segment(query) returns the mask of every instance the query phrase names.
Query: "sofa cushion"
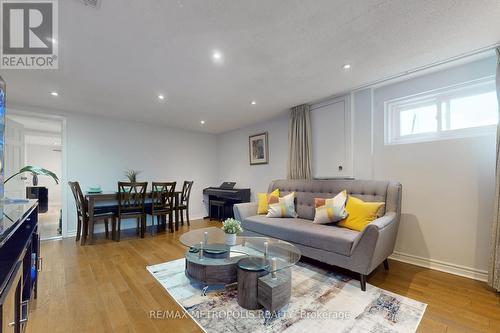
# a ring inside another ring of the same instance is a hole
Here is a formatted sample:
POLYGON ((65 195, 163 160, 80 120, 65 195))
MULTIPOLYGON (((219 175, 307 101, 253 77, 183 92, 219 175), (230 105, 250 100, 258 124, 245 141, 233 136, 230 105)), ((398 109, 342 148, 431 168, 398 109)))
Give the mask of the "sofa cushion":
POLYGON ((243 229, 278 239, 311 247, 348 256, 352 246, 359 233, 349 229, 337 227, 333 225, 326 225, 314 224, 309 220, 298 218, 286 218, 276 219, 270 218, 260 215, 256 215, 245 219, 242 223, 243 229))
MULTIPOLYGON (((298 217, 313 220, 315 215, 314 198, 331 198, 345 189, 349 195, 356 197, 364 201, 377 202, 386 202, 387 190, 389 182, 385 181, 365 180, 332 179, 330 180, 275 180, 270 184, 268 192, 279 189, 281 195, 286 195, 295 191, 296 199, 296 210, 298 217)), ((388 203, 388 207, 392 209, 398 205, 395 203, 388 203)), ((393 200, 397 199, 394 196, 393 200)), ((384 214, 385 210, 381 212, 384 214)))
POLYGON ((313 223, 318 224, 327 224, 340 221, 346 218, 348 214, 345 207, 347 199, 347 192, 344 190, 332 198, 315 198, 314 202, 315 204, 315 214, 313 223))
POLYGON ((279 201, 279 189, 275 189, 272 193, 257 193, 258 209, 258 214, 267 214, 269 205, 269 203, 275 203, 279 201))
POLYGON ((350 196, 347 201, 346 208, 348 215, 346 219, 339 221, 338 226, 347 228, 358 231, 362 231, 369 223, 377 218, 377 214, 385 204, 384 202, 366 202, 360 199, 350 196))
POLYGON ((297 216, 295 209, 295 196, 294 192, 293 192, 283 197, 280 197, 277 203, 269 203, 269 208, 266 217, 275 218, 293 218, 297 216))

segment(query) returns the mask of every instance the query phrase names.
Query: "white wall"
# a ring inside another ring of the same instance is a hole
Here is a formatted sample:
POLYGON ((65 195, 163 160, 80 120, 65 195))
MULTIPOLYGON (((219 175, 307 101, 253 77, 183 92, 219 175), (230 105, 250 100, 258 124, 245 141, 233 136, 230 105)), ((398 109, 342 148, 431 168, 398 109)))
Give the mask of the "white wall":
MULTIPOLYGON (((226 181, 237 181, 236 188, 251 188, 251 201, 256 201, 256 193, 267 192, 270 181, 278 179, 285 179, 287 175, 289 116, 285 114, 254 125, 217 135, 218 167, 219 183, 226 181), (263 132, 268 132, 269 142, 269 164, 261 165, 249 165, 249 147, 248 142, 249 136, 263 132)), ((321 122, 322 129, 317 133, 328 133, 325 122, 333 122, 329 128, 330 132, 335 131, 335 141, 344 143, 344 137, 351 135, 351 130, 344 130, 344 121, 347 125, 350 120, 350 97, 335 98, 335 103, 327 102, 314 105, 311 109, 312 115, 320 114, 317 118, 312 117, 312 126, 321 122), (341 114, 337 117, 329 117, 324 114, 324 110, 338 110, 341 114)), ((318 161, 321 165, 313 166, 313 172, 317 173, 319 177, 351 177, 351 162, 347 160, 351 155, 350 142, 341 152, 336 152, 334 143, 329 146, 333 150, 329 158, 320 158, 313 153, 313 161, 318 161), (338 171, 338 165, 343 165, 344 171, 338 171)), ((313 132, 312 142, 325 142, 324 138, 313 132)))
POLYGON ((218 183, 225 181, 237 181, 236 187, 241 188, 251 188, 251 196, 253 202, 257 192, 267 192, 268 186, 271 180, 286 178, 287 168, 288 144, 288 115, 284 115, 267 121, 241 129, 225 133, 217 136, 218 176, 218 183), (249 158, 249 136, 268 131, 269 149, 269 164, 259 165, 250 165, 249 158))
MULTIPOLYGON (((487 269, 489 256, 490 226, 493 219, 493 209, 496 141, 494 134, 487 132, 483 136, 413 144, 393 145, 384 146, 384 101, 467 81, 495 74, 496 59, 492 57, 483 60, 376 89, 373 93, 373 144, 372 169, 373 177, 377 179, 394 179, 403 183, 403 214, 396 249, 403 260, 432 259, 431 266, 482 279, 487 269)), ((370 165, 370 161, 364 158, 368 156, 364 153, 356 155, 359 164, 370 165)), ((370 117, 360 116, 359 121, 371 121, 370 117)))
MULTIPOLYGON (((62 177, 62 153, 59 151, 54 151, 55 148, 60 149, 60 146, 54 146, 31 144, 26 144, 26 164, 29 165, 39 166, 47 169, 55 173, 60 180, 62 177)), ((61 181, 57 185, 52 178, 43 176, 38 177, 39 182, 38 185, 47 187, 49 195, 49 205, 61 205, 61 181)), ((27 179, 31 182, 31 177, 29 174, 27 179)))
MULTIPOLYGON (((383 101, 494 74, 496 59, 492 57, 476 62, 402 81, 382 87, 353 92, 351 96, 353 113, 352 138, 354 176, 359 179, 380 179, 395 180, 403 183, 403 214, 396 247, 398 259, 480 279, 484 279, 488 261, 489 227, 492 219, 495 158, 495 139, 492 134, 476 137, 424 143, 389 146, 384 146, 384 118, 383 101)), ((251 187, 253 198, 256 192, 266 191, 270 180, 286 177, 288 116, 282 116, 266 122, 223 134, 218 135, 219 181, 226 180, 236 181, 238 187, 251 187), (263 131, 270 131, 270 165, 250 166, 248 162, 248 136, 263 131)))
MULTIPOLYGON (((203 188, 214 185, 217 181, 216 136, 172 128, 158 127, 141 123, 93 116, 75 115, 71 114, 66 117, 66 130, 67 136, 64 146, 67 156, 66 180, 78 180, 84 190, 95 184, 100 184, 104 191, 117 191, 117 181, 124 180, 123 172, 127 169, 134 169, 143 170, 137 180, 149 181, 178 181, 177 190, 181 189, 183 180, 194 180, 191 196, 190 218, 201 218, 206 215, 202 201, 202 192, 203 188)), ((76 232, 76 226, 74 201, 69 189, 66 193, 67 200, 68 234, 76 232)))

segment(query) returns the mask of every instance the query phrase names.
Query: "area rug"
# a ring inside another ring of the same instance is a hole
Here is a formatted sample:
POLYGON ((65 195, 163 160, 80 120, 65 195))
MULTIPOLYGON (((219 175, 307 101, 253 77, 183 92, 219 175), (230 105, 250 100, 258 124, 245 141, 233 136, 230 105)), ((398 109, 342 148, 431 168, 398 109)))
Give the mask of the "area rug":
POLYGON ((271 313, 261 310, 244 310, 237 304, 237 285, 208 289, 196 284, 191 284, 184 272, 185 266, 184 258, 173 261, 147 267, 149 272, 186 311, 186 313, 175 313, 166 309, 158 309, 149 315, 157 320, 178 318, 184 316, 191 316, 206 333, 241 332, 289 333, 354 332, 405 332, 415 332, 424 313, 427 305, 422 303, 387 291, 368 284, 366 292, 360 291, 359 282, 305 263, 300 262, 292 268, 292 295, 290 303, 277 313, 271 313))

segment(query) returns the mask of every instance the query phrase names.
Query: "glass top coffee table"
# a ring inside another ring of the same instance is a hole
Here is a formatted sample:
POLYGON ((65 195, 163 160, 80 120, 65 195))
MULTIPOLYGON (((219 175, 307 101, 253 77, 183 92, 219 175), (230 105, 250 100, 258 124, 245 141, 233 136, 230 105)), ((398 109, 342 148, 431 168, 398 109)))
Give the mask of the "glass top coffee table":
POLYGON ((281 270, 291 267, 299 261, 301 253, 297 247, 287 242, 269 237, 260 237, 238 236, 234 245, 225 245, 225 234, 220 228, 210 227, 195 230, 182 234, 179 239, 181 243, 189 248, 186 254, 186 274, 190 279, 205 285, 220 284, 228 284, 236 282, 237 263, 242 259, 240 268, 249 271, 264 271, 274 275, 281 270))
POLYGON ((211 227, 191 231, 181 235, 180 240, 188 249, 185 256, 186 264, 185 274, 190 280, 203 286, 214 285, 225 285, 237 282, 238 292, 238 303, 241 307, 251 310, 258 309, 263 307, 267 310, 273 312, 288 304, 291 296, 291 272, 290 268, 298 262, 301 256, 300 250, 294 245, 284 241, 268 237, 237 236, 233 244, 226 244, 225 233, 219 228, 211 227))

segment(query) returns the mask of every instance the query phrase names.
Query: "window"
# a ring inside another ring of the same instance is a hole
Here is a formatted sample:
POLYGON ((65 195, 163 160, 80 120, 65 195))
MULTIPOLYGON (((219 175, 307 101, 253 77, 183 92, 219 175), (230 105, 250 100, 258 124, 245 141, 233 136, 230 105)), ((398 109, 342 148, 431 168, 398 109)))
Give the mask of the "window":
POLYGON ((498 105, 495 82, 493 78, 487 78, 412 96, 386 102, 385 111, 386 144, 410 143, 456 137, 464 137, 489 133, 493 133, 498 120, 498 105))

